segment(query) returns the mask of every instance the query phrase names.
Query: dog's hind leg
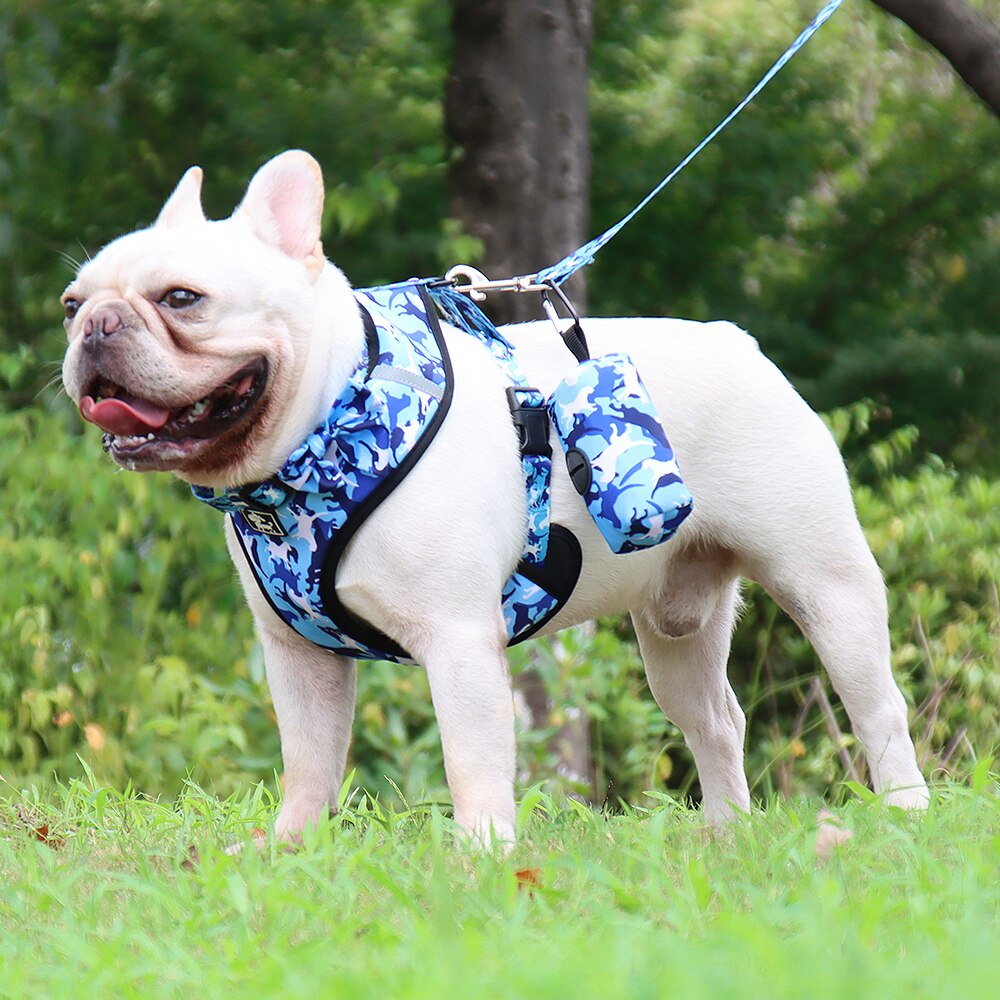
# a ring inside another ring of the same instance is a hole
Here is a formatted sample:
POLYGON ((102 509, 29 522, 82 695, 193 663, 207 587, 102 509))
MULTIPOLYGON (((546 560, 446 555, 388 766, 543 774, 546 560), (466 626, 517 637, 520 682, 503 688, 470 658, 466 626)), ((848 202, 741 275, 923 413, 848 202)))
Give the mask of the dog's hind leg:
POLYGON ((712 445, 711 462, 699 465, 697 448, 687 476, 697 500, 692 522, 697 517, 701 534, 734 554, 737 572, 758 581, 798 624, 813 645, 845 707, 856 737, 865 748, 874 786, 891 804, 920 807, 928 796, 908 731, 906 704, 891 675, 886 593, 882 578, 858 521, 843 461, 828 430, 774 368, 758 356, 741 356, 742 405, 723 409, 700 452, 712 445))
POLYGON ((723 572, 720 565, 694 563, 674 567, 669 584, 648 607, 632 616, 650 688, 665 716, 680 728, 694 757, 702 790, 702 811, 710 822, 719 823, 750 809, 750 795, 743 764, 744 715, 726 676, 732 629, 739 600, 737 579, 723 572), (686 625, 692 629, 688 634, 679 634, 686 625))
POLYGON ((885 794, 887 803, 910 808, 925 807, 928 795, 908 729, 906 703, 891 673, 886 592, 882 576, 858 527, 848 537, 828 542, 819 531, 793 548, 781 547, 747 570, 796 622, 813 646, 845 708, 854 733, 864 748, 875 790, 885 794))

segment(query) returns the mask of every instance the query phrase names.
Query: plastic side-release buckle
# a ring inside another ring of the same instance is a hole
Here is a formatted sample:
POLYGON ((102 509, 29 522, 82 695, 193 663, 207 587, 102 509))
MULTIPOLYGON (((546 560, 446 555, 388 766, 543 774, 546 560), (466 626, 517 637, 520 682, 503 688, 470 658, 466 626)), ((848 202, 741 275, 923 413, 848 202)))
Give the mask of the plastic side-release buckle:
POLYGON ((522 456, 537 456, 550 457, 552 453, 549 441, 550 421, 548 410, 544 396, 536 388, 511 386, 505 389, 512 419, 519 436, 520 449, 522 456), (519 394, 531 394, 535 402, 525 402, 520 399, 519 394))

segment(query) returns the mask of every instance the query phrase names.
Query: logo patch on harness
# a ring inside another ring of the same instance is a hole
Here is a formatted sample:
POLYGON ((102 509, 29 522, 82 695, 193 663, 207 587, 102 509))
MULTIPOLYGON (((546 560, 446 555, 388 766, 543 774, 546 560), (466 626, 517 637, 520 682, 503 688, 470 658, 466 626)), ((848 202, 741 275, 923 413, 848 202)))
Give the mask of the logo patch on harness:
POLYGON ((287 533, 275 513, 269 510, 248 507, 239 511, 253 531, 275 537, 284 537, 287 533))

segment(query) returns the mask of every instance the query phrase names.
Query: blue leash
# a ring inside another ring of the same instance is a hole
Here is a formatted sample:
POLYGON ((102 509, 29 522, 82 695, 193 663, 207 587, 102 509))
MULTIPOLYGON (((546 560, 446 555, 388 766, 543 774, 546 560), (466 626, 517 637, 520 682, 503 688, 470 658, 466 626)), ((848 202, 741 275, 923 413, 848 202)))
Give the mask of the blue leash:
MULTIPOLYGON (((722 130, 728 126, 841 5, 844 0, 830 0, 746 96, 700 143, 623 218, 607 230, 558 262, 530 277, 533 284, 544 285, 560 285, 578 270, 594 261, 596 253, 606 244, 676 177, 722 130)), ((522 282, 526 279, 513 279, 522 282)))

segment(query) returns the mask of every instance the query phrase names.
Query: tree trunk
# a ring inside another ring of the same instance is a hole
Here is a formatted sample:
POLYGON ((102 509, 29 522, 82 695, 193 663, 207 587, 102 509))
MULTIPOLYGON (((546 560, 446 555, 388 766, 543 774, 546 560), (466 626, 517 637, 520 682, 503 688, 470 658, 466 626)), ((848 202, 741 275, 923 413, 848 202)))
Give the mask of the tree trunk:
POLYGON ((876 5, 899 18, 940 52, 950 63, 963 80, 996 115, 1000 116, 1000 31, 964 0, 872 0, 876 5))
MULTIPOLYGON (((485 244, 480 266, 492 279, 529 274, 557 261, 587 240, 589 155, 587 100, 588 56, 592 22, 592 0, 452 0, 453 63, 445 95, 445 132, 458 151, 449 174, 451 214, 485 244)), ((492 295, 487 309, 497 323, 541 316, 537 295, 492 295)), ((565 289, 582 309, 583 281, 575 277, 565 289)))
MULTIPOLYGON (((453 61, 445 96, 445 133, 456 150, 449 173, 450 213, 485 246, 481 261, 471 261, 493 279, 530 274, 558 261, 588 240, 589 150, 587 95, 593 0, 452 0, 453 61)), ((585 714, 563 724, 549 745, 550 755, 558 759, 558 771, 590 785, 590 737, 585 714)), ((514 678, 525 723, 535 728, 548 728, 554 703, 538 672, 528 669, 514 678)), ((497 324, 542 317, 538 294, 496 293, 484 305, 497 324)), ((579 311, 584 309, 585 284, 579 274, 563 286, 579 311)))

